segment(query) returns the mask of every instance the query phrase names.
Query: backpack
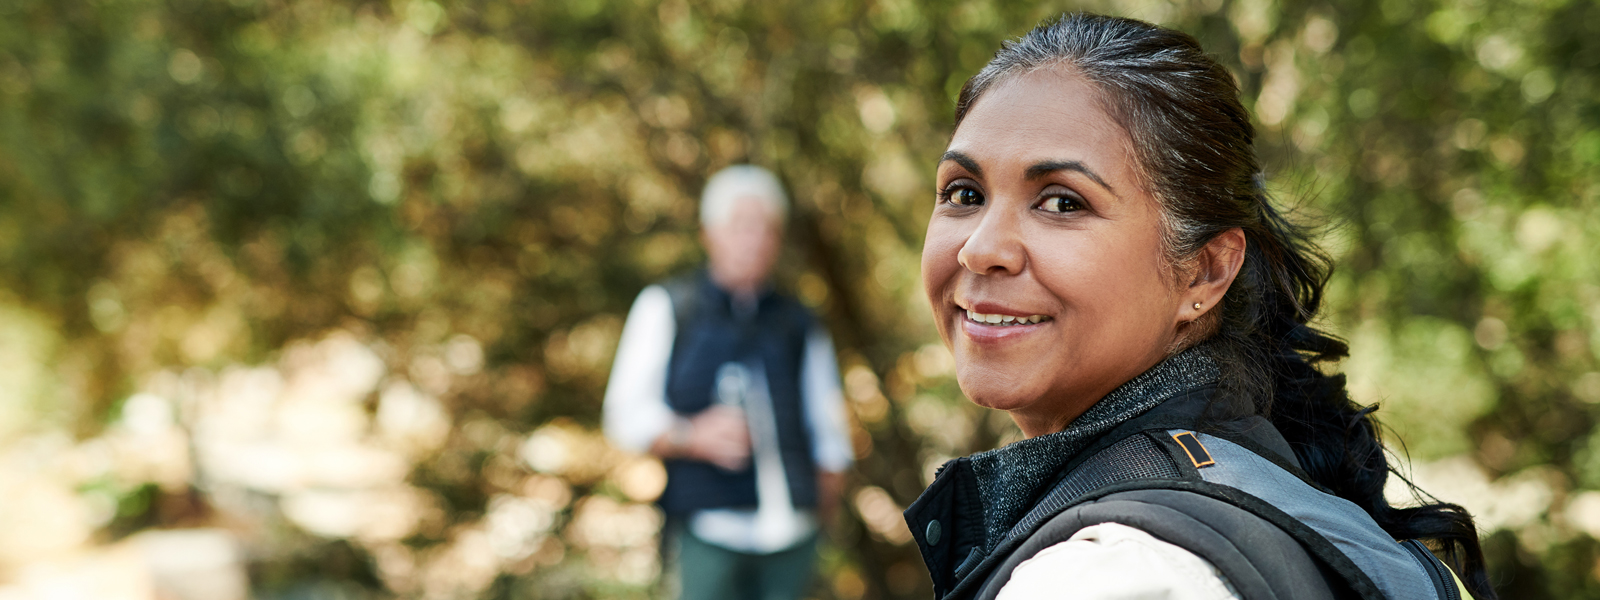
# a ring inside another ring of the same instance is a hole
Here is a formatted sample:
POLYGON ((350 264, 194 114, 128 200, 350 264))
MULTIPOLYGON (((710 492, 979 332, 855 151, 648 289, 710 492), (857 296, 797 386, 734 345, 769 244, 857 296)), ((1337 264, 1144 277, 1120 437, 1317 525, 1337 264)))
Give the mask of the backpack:
MULTIPOLYGON (((1417 598, 1470 599, 1459 579, 1418 540, 1394 541, 1359 507, 1324 490, 1299 468, 1287 443, 1267 419, 1253 415, 1217 429, 1196 427, 1210 389, 1183 394, 1107 433, 1076 457, 1006 536, 987 549, 979 537, 961 533, 972 525, 945 521, 955 514, 926 495, 905 512, 933 579, 938 599, 994 599, 1020 563, 1088 526, 1108 522, 1130 525, 1200 556, 1218 568, 1243 599, 1318 599, 1407 600, 1417 598)), ((953 481, 941 487, 956 495, 976 493, 953 481)), ((955 469, 945 468, 938 477, 961 477, 955 469)))

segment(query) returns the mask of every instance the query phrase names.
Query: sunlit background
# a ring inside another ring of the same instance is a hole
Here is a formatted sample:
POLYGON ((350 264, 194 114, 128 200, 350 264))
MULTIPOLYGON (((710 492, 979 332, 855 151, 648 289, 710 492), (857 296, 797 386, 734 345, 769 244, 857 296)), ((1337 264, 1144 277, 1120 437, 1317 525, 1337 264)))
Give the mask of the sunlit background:
POLYGON ((1325 325, 1351 340, 1350 385, 1359 401, 1376 404, 1420 485, 1477 513, 1496 579, 1506 598, 1600 597, 1600 268, 1600 8, 1587 0, 1253 0, 1062 2, 768 0, 644 1, 0 0, 0 599, 658 598, 661 465, 608 447, 597 431, 601 393, 625 310, 643 285, 699 264, 694 200, 708 172, 738 161, 767 165, 782 175, 797 203, 782 283, 824 316, 839 344, 859 461, 840 522, 830 529, 813 598, 925 598, 930 588, 900 515, 942 460, 1016 439, 1014 426, 963 401, 921 299, 917 265, 935 161, 949 133, 954 93, 1005 39, 1062 10, 1097 9, 1189 30, 1235 72, 1258 121, 1272 189, 1304 215, 1329 222, 1324 239, 1339 263, 1325 325))

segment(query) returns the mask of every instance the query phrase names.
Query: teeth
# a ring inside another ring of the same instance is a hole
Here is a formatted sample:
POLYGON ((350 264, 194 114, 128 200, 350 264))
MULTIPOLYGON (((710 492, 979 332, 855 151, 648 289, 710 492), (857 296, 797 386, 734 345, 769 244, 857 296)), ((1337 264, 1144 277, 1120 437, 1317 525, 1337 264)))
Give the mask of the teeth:
POLYGON ((978 313, 971 310, 966 310, 969 319, 975 322, 989 324, 1006 326, 1028 324, 1034 324, 1048 319, 1048 317, 1041 315, 1033 315, 1025 317, 1020 317, 1009 315, 988 314, 978 313))

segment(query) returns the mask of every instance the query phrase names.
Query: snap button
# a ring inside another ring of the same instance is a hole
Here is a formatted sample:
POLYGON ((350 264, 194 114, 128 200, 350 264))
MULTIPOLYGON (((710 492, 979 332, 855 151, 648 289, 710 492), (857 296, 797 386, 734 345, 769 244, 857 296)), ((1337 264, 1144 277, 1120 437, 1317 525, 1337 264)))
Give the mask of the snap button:
POLYGON ((931 520, 928 524, 925 531, 925 540, 928 545, 936 545, 940 541, 942 534, 941 523, 937 520, 931 520))

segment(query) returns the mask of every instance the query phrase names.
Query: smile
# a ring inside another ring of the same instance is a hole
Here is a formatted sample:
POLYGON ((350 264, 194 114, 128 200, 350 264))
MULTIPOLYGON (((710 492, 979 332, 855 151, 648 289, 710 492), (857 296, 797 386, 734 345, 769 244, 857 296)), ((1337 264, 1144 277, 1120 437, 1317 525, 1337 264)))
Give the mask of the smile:
POLYGON ((966 313, 968 319, 972 322, 989 325, 1007 326, 1028 325, 1050 320, 1050 317, 1044 315, 1016 316, 1011 315, 989 314, 979 313, 969 309, 966 313))

